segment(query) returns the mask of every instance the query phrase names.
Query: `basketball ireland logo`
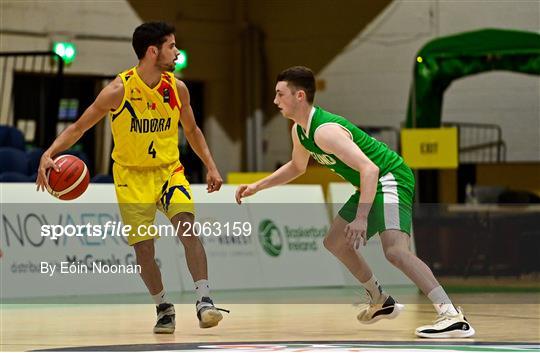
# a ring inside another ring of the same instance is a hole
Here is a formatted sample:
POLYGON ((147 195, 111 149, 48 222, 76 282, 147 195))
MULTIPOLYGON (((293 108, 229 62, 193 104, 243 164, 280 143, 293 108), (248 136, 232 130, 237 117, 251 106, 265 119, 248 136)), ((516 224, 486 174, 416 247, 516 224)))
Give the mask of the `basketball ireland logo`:
POLYGON ((263 249, 269 256, 276 257, 280 255, 283 245, 283 238, 279 229, 271 220, 265 218, 259 225, 259 230, 258 234, 260 243, 263 249))

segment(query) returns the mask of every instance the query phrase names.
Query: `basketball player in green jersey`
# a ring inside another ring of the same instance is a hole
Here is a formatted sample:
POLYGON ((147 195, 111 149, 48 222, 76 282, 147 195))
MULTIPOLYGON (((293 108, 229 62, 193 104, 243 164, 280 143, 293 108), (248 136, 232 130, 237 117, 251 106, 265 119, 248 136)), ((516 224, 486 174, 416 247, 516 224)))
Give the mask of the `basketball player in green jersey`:
POLYGON ((275 103, 283 115, 294 122, 292 129, 293 152, 291 160, 268 177, 248 185, 240 185, 236 191, 236 201, 240 204, 242 199, 270 187, 287 183, 305 172, 310 156, 355 186, 357 190, 340 210, 324 240, 324 246, 344 264, 366 290, 370 298, 370 303, 363 307, 357 318, 361 323, 370 324, 384 318, 394 318, 405 308, 383 290, 365 260, 356 250, 375 234, 379 233, 386 258, 412 280, 433 303, 438 316, 434 324, 416 328, 416 335, 427 338, 473 337, 475 331, 465 318, 461 310, 455 307, 426 264, 409 250, 414 189, 414 175, 399 155, 380 142, 374 139, 343 117, 333 114, 313 105, 315 93, 315 79, 311 70, 304 67, 292 67, 281 72, 277 78, 275 103))

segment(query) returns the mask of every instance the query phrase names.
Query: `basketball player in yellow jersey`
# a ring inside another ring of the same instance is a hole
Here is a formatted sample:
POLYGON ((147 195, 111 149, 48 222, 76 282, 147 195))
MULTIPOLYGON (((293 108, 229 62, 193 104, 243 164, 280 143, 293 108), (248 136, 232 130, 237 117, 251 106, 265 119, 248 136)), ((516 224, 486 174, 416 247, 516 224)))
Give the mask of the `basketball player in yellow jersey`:
POLYGON ((47 185, 46 171, 50 168, 58 169, 51 158, 68 149, 81 138, 84 133, 109 113, 115 145, 112 155, 114 162, 113 170, 115 186, 123 222, 135 231, 128 239, 135 250, 137 262, 141 267, 141 276, 155 302, 157 309, 157 322, 154 328, 154 333, 172 333, 175 329, 175 308, 168 300, 162 283, 160 270, 156 263, 154 255, 154 237, 136 232, 141 226, 153 225, 156 209, 163 211, 177 228, 177 234, 184 247, 188 267, 194 281, 198 297, 196 309, 201 328, 214 327, 222 319, 222 315, 210 299, 208 281, 206 253, 199 238, 187 233, 187 229, 193 229, 194 216, 193 197, 179 160, 178 141, 178 123, 181 123, 188 142, 207 167, 207 189, 210 193, 219 190, 223 182, 201 131, 196 124, 190 102, 189 92, 184 83, 172 75, 179 52, 175 45, 174 27, 162 22, 150 22, 141 25, 134 30, 132 44, 139 61, 138 65, 121 73, 118 77, 101 91, 96 99, 76 122, 61 133, 41 158, 36 184, 38 189, 45 190, 47 185))

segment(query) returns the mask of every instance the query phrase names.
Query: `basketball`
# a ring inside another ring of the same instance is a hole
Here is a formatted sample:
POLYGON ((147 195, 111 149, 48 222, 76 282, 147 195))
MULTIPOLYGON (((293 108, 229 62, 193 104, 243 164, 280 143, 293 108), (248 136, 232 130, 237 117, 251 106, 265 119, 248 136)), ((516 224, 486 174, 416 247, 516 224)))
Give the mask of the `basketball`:
POLYGON ((90 178, 88 169, 85 163, 77 157, 72 155, 61 155, 54 159, 55 164, 61 169, 57 172, 51 168, 48 172, 48 180, 49 186, 48 190, 51 195, 62 200, 72 200, 77 198, 83 194, 88 187, 90 178))

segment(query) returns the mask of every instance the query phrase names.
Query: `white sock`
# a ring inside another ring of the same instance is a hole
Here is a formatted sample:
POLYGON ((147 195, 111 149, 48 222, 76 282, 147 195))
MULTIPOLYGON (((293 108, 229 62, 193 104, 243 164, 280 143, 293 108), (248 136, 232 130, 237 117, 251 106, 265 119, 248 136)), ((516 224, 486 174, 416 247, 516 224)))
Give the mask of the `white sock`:
POLYGON ((168 302, 166 297, 166 293, 164 289, 162 289, 162 291, 154 295, 152 295, 152 297, 156 305, 157 306, 161 304, 166 303, 168 302))
POLYGON ((361 283, 363 287, 367 290, 370 296, 373 303, 378 304, 382 304, 387 297, 387 294, 383 290, 375 276, 373 275, 367 282, 363 283, 361 283))
POLYGON ((195 290, 199 301, 204 297, 210 297, 210 291, 209 287, 208 280, 204 279, 197 281, 193 284, 195 284, 195 290))
POLYGON ((444 314, 442 313, 447 313, 451 315, 457 315, 458 313, 447 294, 442 287, 443 286, 438 286, 431 291, 427 296, 432 302, 435 309, 439 315, 444 314))

